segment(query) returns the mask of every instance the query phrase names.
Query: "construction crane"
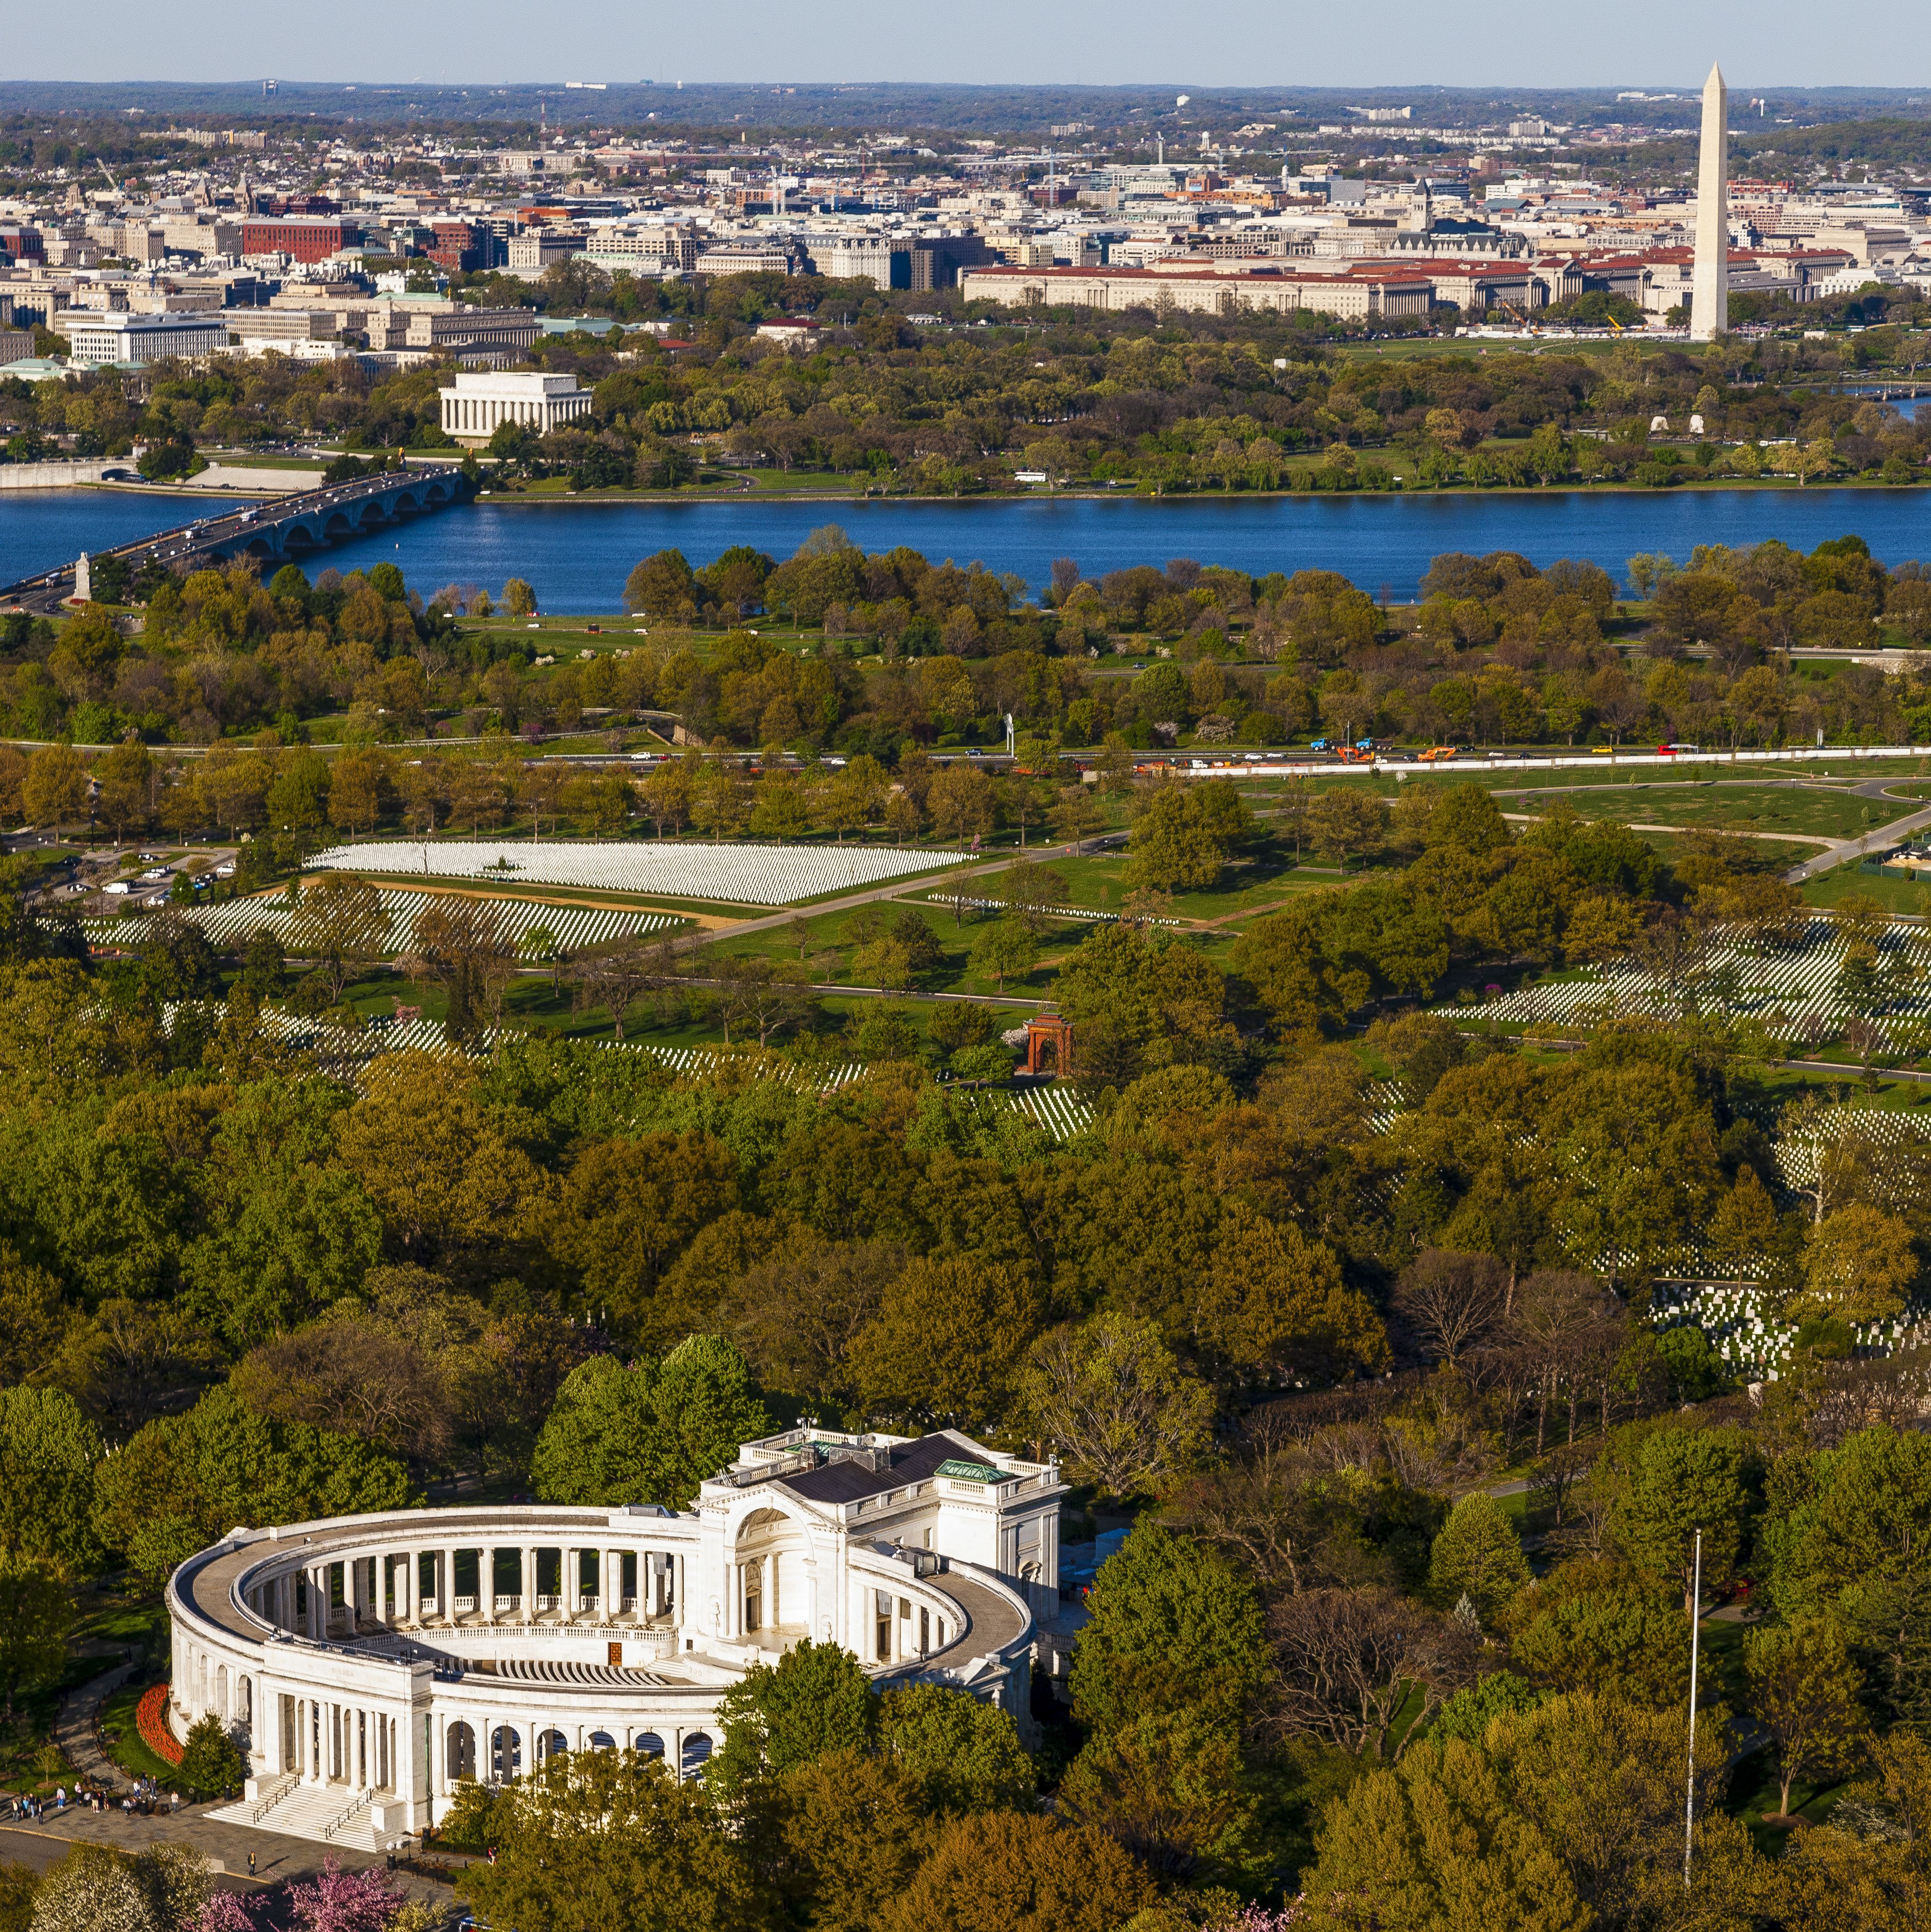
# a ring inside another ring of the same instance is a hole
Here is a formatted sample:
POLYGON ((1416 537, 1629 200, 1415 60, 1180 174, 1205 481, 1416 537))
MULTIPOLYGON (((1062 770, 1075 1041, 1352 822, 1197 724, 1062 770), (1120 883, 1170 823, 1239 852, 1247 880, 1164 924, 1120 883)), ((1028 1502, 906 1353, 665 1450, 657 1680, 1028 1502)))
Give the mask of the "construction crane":
POLYGON ((1498 303, 1513 316, 1531 334, 1540 334, 1540 328, 1531 323, 1526 315, 1513 304, 1498 294, 1496 298, 1498 303))

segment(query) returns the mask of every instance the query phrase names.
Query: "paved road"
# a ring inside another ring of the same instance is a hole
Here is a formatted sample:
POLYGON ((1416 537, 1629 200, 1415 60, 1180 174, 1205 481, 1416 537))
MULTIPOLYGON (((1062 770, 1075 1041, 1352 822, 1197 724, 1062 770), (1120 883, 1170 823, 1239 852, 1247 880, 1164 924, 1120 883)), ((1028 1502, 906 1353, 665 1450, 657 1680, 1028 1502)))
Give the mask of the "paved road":
POLYGON ((1856 840, 1833 842, 1828 850, 1791 869, 1784 876, 1789 883, 1801 884, 1875 850, 1885 849, 1907 834, 1931 825, 1931 806, 1927 806, 1865 834, 1856 840))

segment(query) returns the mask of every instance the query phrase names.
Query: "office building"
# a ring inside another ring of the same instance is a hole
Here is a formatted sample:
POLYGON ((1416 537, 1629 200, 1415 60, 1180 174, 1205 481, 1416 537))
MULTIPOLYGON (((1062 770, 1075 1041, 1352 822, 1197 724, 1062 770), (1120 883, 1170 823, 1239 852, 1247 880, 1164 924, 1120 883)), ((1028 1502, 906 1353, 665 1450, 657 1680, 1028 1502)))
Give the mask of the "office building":
POLYGON ((96 364, 148 364, 173 358, 197 359, 220 352, 228 346, 228 326, 220 315, 205 314, 133 314, 71 308, 55 312, 50 325, 54 332, 67 337, 73 362, 96 364))

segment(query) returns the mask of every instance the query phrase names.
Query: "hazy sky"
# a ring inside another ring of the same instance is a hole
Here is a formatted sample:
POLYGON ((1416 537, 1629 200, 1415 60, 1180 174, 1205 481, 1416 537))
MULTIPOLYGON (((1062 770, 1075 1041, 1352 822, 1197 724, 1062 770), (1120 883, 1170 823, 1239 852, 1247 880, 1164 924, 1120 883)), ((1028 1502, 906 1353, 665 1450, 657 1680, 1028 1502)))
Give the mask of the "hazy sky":
POLYGON ((523 0, 343 0, 328 8, 214 0, 172 8, 145 0, 94 0, 83 16, 19 0, 0 38, 0 78, 81 80, 282 79, 463 82, 583 80, 1140 82, 1206 86, 1470 85, 1680 88, 1699 81, 1715 57, 1737 88, 1931 85, 1931 8, 1912 0, 1618 0, 1616 4, 1537 6, 1519 0, 1382 0, 1381 5, 1303 6, 1260 0, 1177 8, 1168 0, 972 0, 940 5, 937 0, 738 0, 673 7, 583 0, 567 7, 532 8, 523 0))

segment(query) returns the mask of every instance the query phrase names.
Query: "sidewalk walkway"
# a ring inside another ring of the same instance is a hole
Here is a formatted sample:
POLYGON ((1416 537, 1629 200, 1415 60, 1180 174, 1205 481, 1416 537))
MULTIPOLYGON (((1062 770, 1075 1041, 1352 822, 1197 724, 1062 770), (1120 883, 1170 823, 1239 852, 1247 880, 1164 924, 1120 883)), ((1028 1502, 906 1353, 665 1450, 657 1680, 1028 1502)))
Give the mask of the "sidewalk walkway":
MULTIPOLYGON (((89 1843, 133 1852, 160 1841, 184 1842, 220 1863, 226 1876, 247 1882, 249 1854, 255 1853, 258 1882, 265 1884, 314 1876, 331 1858, 345 1870, 379 1868, 385 1864, 382 1853, 330 1846, 210 1819, 211 1806, 185 1806, 175 1816, 126 1816, 116 1809, 99 1814, 71 1804, 64 1812, 50 1812, 31 1826, 0 1825, 0 1861, 19 1862, 43 1871, 58 1863, 73 1843, 89 1843)), ((399 1871, 394 1880, 410 1898, 442 1906, 454 1902, 450 1886, 399 1871)))
POLYGON ((52 1738, 67 1762, 90 1782, 116 1792, 132 1790, 131 1780, 101 1749, 98 1733, 100 1714, 106 1699, 135 1672, 138 1659, 124 1654, 122 1661, 70 1694, 61 1702, 52 1738))

